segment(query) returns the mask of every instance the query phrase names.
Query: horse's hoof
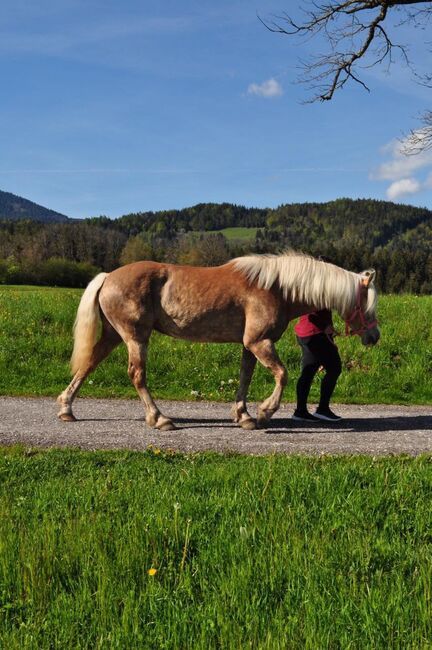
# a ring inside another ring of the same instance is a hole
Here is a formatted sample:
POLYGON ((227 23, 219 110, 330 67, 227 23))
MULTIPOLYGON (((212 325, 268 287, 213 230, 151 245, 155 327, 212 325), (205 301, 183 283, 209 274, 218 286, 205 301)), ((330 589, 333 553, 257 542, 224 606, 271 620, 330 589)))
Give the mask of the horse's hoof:
POLYGON ((63 413, 58 414, 59 419, 64 422, 76 422, 77 420, 75 416, 71 413, 63 413))
POLYGON ((273 413, 272 412, 264 411, 260 411, 258 414, 257 420, 257 424, 258 428, 264 428, 268 427, 271 417, 273 413))
POLYGON ((158 429, 159 430, 164 432, 166 431, 175 430, 176 428, 173 422, 169 422, 162 424, 163 425, 157 427, 158 429))
POLYGON ((257 428, 257 424, 255 420, 251 418, 249 418, 240 422, 241 427, 246 430, 254 430, 257 428))
POLYGON ((258 426, 259 428, 263 428, 267 427, 274 413, 274 410, 269 410, 271 409, 265 410, 259 409, 258 412, 257 420, 258 426))
POLYGON ((158 418, 158 420, 156 424, 156 428, 161 431, 164 431, 175 430, 176 428, 173 422, 168 418, 162 416, 158 418))

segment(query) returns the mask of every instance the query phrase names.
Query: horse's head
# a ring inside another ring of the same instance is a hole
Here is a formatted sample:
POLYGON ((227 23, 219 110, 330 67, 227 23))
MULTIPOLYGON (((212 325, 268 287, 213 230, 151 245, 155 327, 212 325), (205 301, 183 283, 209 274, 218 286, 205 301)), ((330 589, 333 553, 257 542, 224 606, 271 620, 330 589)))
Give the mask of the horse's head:
POLYGON ((378 322, 376 318, 376 313, 377 293, 374 285, 375 271, 373 268, 360 273, 355 304, 355 306, 345 319, 346 329, 346 335, 360 335, 363 345, 375 345, 378 341, 380 337, 380 331, 378 327, 378 322))

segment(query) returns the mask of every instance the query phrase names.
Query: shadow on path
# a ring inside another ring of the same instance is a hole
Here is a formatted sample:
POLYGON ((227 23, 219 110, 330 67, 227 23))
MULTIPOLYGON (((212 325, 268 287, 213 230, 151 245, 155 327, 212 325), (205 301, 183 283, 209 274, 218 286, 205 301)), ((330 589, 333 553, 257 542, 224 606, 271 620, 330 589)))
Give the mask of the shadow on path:
POLYGON ((284 433, 294 430, 304 431, 305 429, 337 431, 355 432, 360 433, 387 431, 430 431, 432 435, 432 416, 416 415, 411 416, 401 416, 365 418, 347 417, 336 423, 322 422, 318 424, 312 423, 303 423, 285 419, 271 421, 267 429, 270 434, 284 433))
MULTIPOLYGON (((273 435, 278 434, 309 431, 354 432, 361 433, 387 431, 428 431, 432 432, 432 415, 411 415, 409 416, 375 417, 368 418, 346 417, 338 422, 333 423, 324 421, 318 422, 301 422, 295 421, 290 418, 274 418, 266 427, 248 432, 248 433, 257 432, 273 435)), ((241 427, 228 418, 203 418, 177 417, 173 416, 173 420, 178 429, 235 429, 241 431, 241 427)), ((144 417, 135 417, 127 418, 115 417, 87 418, 83 417, 76 421, 81 422, 140 422, 145 424, 144 417)))
MULTIPOLYGON (((290 418, 276 418, 262 429, 257 429, 249 432, 266 432, 270 434, 301 432, 308 431, 354 432, 361 433, 385 431, 428 431, 432 432, 432 416, 414 415, 410 416, 376 417, 368 418, 347 417, 335 423, 327 422, 301 422, 295 421, 290 418)), ((232 428, 241 430, 240 426, 228 419, 218 418, 201 419, 197 418, 173 417, 174 423, 181 428, 232 428)))

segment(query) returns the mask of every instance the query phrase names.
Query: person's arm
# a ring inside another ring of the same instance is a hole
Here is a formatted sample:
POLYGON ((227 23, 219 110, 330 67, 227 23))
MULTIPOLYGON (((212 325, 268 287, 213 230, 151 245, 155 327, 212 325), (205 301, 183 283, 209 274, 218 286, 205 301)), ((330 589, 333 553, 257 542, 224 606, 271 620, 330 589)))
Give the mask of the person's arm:
POLYGON ((331 328, 333 331, 333 326, 332 315, 330 310, 325 309, 316 312, 309 315, 309 320, 317 327, 323 332, 327 333, 327 328, 331 328))

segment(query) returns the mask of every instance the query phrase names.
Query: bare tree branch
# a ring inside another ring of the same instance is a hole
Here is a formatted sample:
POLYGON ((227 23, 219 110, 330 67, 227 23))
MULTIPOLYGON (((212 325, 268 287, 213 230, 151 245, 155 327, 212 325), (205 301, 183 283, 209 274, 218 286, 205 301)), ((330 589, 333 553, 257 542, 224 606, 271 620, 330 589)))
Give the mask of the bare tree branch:
MULTIPOLYGON (((298 36, 311 39, 319 34, 323 35, 329 46, 328 51, 307 61, 300 62, 303 72, 300 82, 305 84, 314 93, 308 101, 328 101, 350 81, 356 82, 369 91, 368 87, 361 77, 360 68, 366 68, 386 63, 390 67, 397 53, 407 66, 411 68, 418 81, 424 85, 432 86, 432 74, 417 74, 408 55, 408 46, 394 42, 390 35, 388 23, 389 14, 402 13, 399 25, 409 22, 419 27, 432 20, 432 0, 334 0, 325 2, 320 0, 305 0, 303 11, 303 20, 299 22, 286 13, 266 21, 258 17, 269 31, 290 36, 298 36)), ((417 147, 432 140, 432 127, 431 118, 432 112, 427 112, 423 118, 424 125, 421 129, 411 132, 410 137, 414 138, 416 134, 423 133, 416 142, 417 147)))
POLYGON ((424 151, 431 150, 432 148, 432 111, 427 111, 421 118, 421 123, 424 125, 418 129, 412 130, 404 141, 401 151, 406 155, 415 155, 424 151))

